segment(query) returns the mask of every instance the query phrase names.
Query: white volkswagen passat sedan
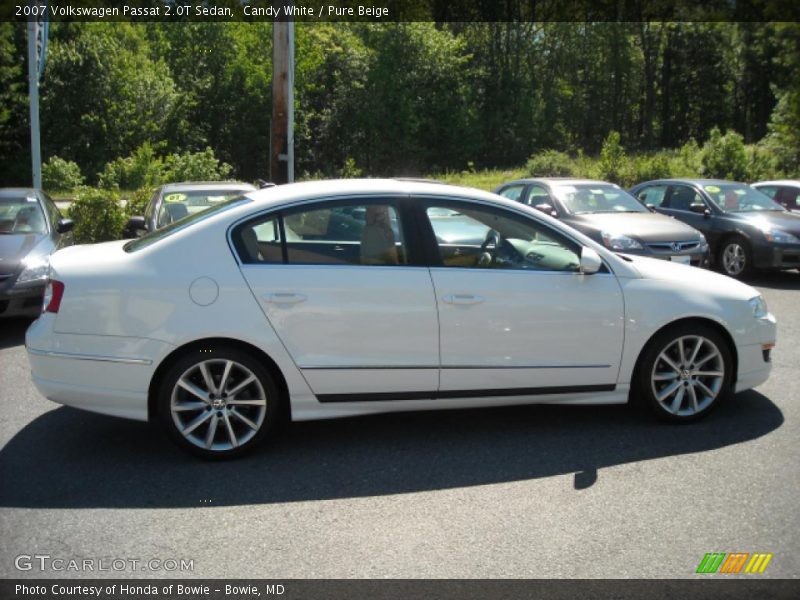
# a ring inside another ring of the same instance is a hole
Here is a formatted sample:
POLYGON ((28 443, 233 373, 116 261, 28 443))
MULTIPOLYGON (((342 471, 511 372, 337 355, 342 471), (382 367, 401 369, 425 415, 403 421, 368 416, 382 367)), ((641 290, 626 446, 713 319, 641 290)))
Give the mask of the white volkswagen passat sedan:
POLYGON ((26 342, 36 387, 53 401, 109 415, 162 422, 181 447, 210 458, 236 455, 256 445, 283 419, 305 420, 383 412, 533 403, 600 404, 642 399, 662 418, 683 422, 703 416, 729 394, 756 386, 768 378, 776 325, 757 290, 732 279, 692 267, 639 257, 618 256, 565 225, 533 209, 486 192, 439 184, 396 180, 351 180, 294 184, 255 191, 183 219, 139 239, 68 248, 53 254, 44 311, 27 332, 26 342))

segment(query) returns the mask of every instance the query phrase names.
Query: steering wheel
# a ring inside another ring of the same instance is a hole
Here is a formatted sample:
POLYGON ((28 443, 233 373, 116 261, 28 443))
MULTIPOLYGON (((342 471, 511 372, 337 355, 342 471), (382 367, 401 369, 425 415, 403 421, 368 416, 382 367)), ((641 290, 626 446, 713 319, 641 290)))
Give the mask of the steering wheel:
POLYGON ((495 229, 490 229, 484 241, 481 246, 478 262, 478 266, 490 266, 495 262, 497 255, 502 243, 502 237, 495 229))

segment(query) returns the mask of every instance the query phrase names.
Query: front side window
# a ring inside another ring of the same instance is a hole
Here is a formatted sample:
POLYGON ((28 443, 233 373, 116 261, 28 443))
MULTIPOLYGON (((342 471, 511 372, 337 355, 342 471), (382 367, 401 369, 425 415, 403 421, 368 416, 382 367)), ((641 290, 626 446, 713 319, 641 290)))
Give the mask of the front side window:
POLYGON ((666 186, 656 185, 658 186, 649 186, 642 189, 637 193, 638 199, 647 206, 652 206, 657 208, 662 206, 665 198, 666 186))
POLYGON ((554 186, 554 193, 571 214, 584 214, 630 212, 644 212, 648 211, 638 201, 624 190, 615 185, 602 183, 590 184, 564 185, 554 186))
POLYGON ((232 238, 243 263, 281 263, 315 265, 363 265, 396 266, 408 264, 406 245, 397 209, 392 203, 386 202, 351 203, 337 202, 272 215, 248 223, 236 229, 232 238))
POLYGON ((0 196, 0 234, 39 234, 48 232, 46 221, 38 199, 34 196, 19 195, 21 196, 0 196))
POLYGON ((499 194, 511 200, 518 201, 520 198, 524 189, 524 185, 515 185, 504 188, 499 194))
MULTIPOLYGON (((777 194, 774 198, 778 203, 789 209, 796 209, 800 207, 798 204, 798 197, 800 194, 800 188, 783 187, 778 190, 777 194)), ((763 188, 761 188, 763 192, 763 188)))
POLYGON ((670 186, 670 193, 667 202, 661 206, 671 209, 690 212, 692 204, 704 204, 703 200, 699 193, 694 188, 684 185, 670 186))
POLYGON ((547 189, 545 187, 538 185, 531 185, 529 189, 527 200, 527 204, 535 207, 542 204, 553 204, 547 189))
POLYGON ((515 213, 471 203, 451 202, 441 203, 431 202, 427 205, 426 213, 436 239, 440 259, 443 266, 459 268, 511 269, 578 272, 580 263, 580 249, 578 245, 536 221, 515 213))

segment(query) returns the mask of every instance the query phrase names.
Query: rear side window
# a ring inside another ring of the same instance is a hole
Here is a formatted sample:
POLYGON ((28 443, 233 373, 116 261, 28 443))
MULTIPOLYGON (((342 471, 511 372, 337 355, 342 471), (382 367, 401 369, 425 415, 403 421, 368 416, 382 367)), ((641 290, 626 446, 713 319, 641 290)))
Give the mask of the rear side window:
POLYGON ((500 191, 500 195, 518 202, 524 190, 524 185, 513 185, 505 188, 500 191))
POLYGON ((391 202, 363 202, 346 203, 338 202, 274 214, 249 222, 235 230, 233 236, 234 244, 243 264, 261 264, 280 263, 314 265, 361 265, 400 266, 408 264, 407 248, 398 212, 391 202))

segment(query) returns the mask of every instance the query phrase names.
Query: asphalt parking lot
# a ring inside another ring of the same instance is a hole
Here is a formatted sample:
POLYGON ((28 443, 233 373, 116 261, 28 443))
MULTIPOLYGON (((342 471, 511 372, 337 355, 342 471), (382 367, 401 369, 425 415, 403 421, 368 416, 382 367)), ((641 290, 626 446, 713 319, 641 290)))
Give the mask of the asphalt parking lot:
POLYGON ((83 412, 47 402, 31 385, 23 342, 26 321, 0 321, 0 577, 77 576, 81 573, 15 569, 15 556, 37 554, 66 559, 193 559, 191 572, 150 572, 137 569, 84 573, 89 577, 165 576, 291 578, 520 577, 691 577, 706 552, 773 552, 765 577, 797 577, 800 573, 798 498, 800 494, 800 384, 800 273, 764 275, 750 282, 761 290, 780 325, 772 379, 756 390, 743 393, 701 422, 683 426, 663 425, 625 407, 530 407, 397 415, 295 424, 277 441, 238 462, 201 463, 178 450, 155 427, 83 412))

